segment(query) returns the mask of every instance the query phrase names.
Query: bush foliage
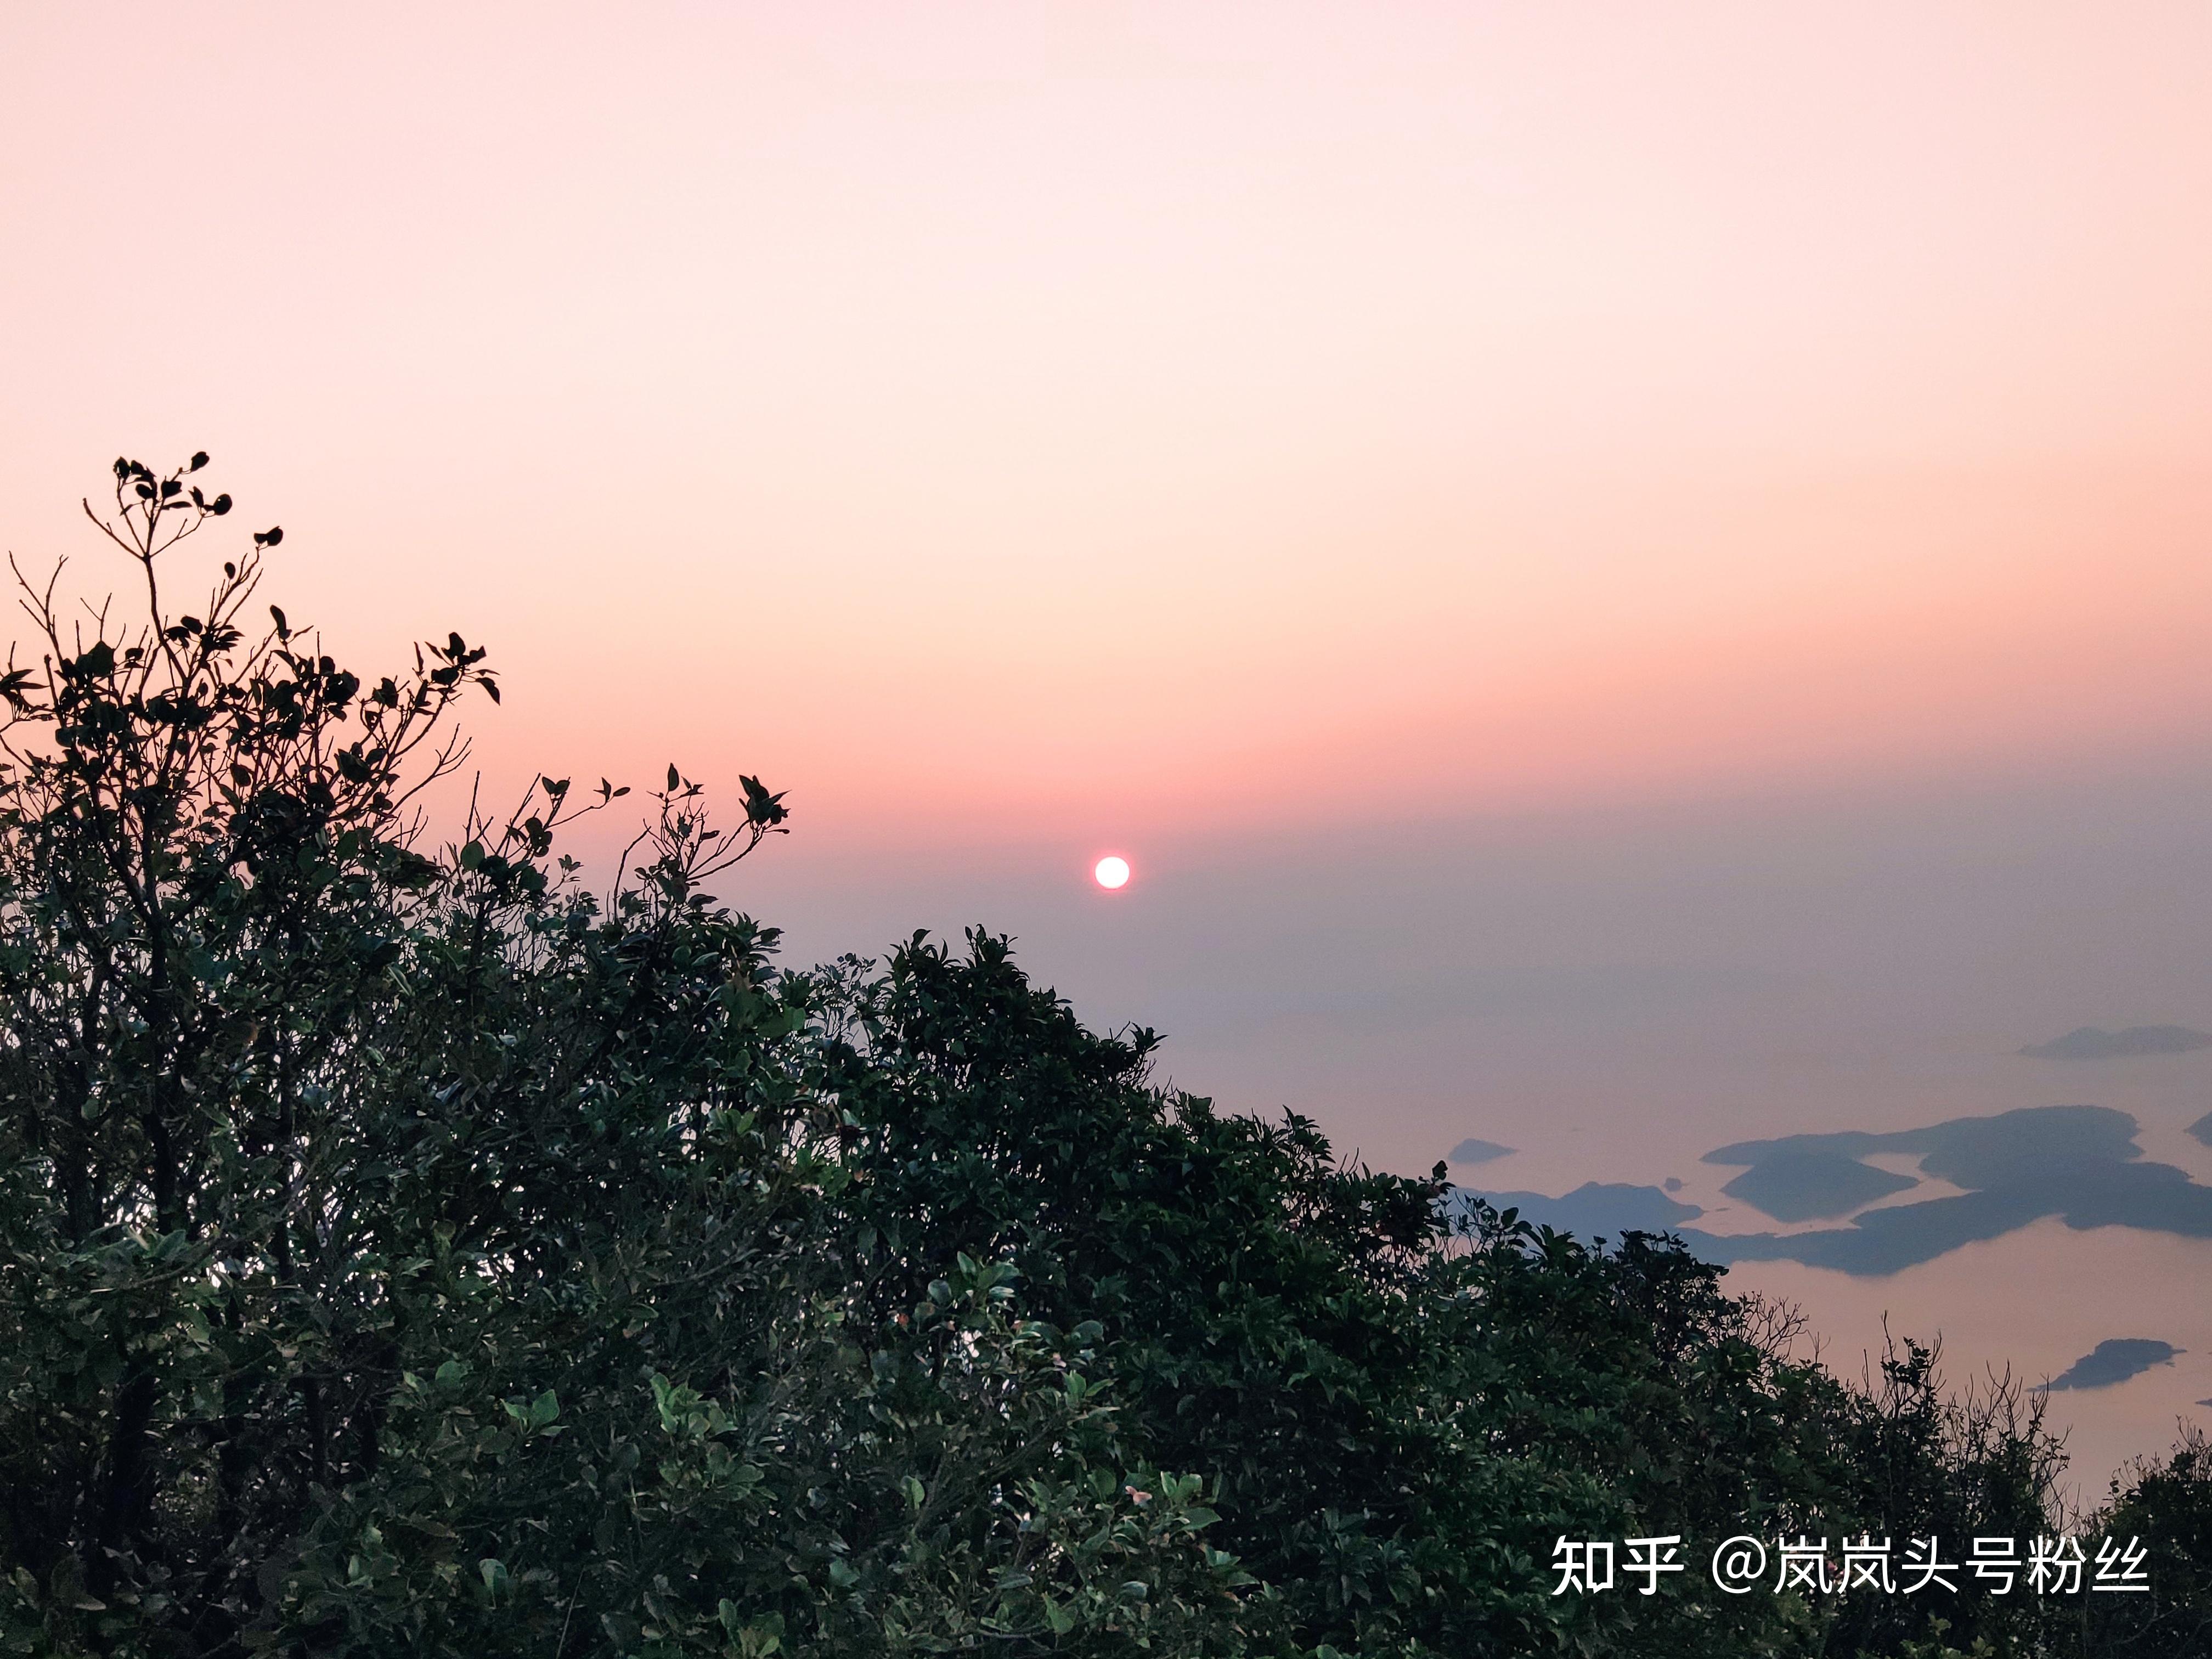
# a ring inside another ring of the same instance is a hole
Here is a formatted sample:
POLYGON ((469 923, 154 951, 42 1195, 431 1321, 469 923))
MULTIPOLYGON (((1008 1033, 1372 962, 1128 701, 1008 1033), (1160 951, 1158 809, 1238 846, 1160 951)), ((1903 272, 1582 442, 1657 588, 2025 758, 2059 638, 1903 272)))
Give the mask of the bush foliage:
POLYGON ((1929 1351, 1906 1342, 1859 1386, 1796 1354, 1797 1324, 1661 1238, 1585 1243, 1453 1199, 1446 1185, 1346 1165, 1310 1121, 1234 1116, 1148 1083, 1151 1031, 1092 1032, 985 933, 802 972, 776 965, 775 937, 708 888, 786 823, 782 799, 749 777, 726 828, 672 767, 605 891, 557 848, 564 829, 629 793, 550 779, 434 848, 415 805, 422 789, 465 763, 452 718, 469 692, 498 693, 481 649, 453 635, 374 682, 342 669, 275 606, 252 617, 272 529, 221 563, 200 615, 171 614, 161 578, 232 506, 198 487, 199 457, 168 476, 118 460, 105 531, 132 563, 136 607, 71 617, 52 581, 26 586, 36 665, 9 665, 0 811, 0 1650, 57 1656, 1113 1655, 1328 1656, 2204 1653, 2212 1473, 2201 1440, 2135 1470, 2094 1522, 2151 1542, 2155 1595, 2085 1601, 1717 1592, 1694 1548, 1726 1537, 2054 1532, 2057 1450, 2017 1389, 1948 1396, 1929 1351), (1690 1539, 1692 1566, 1653 1596, 1553 1595, 1557 1537, 1690 1539))

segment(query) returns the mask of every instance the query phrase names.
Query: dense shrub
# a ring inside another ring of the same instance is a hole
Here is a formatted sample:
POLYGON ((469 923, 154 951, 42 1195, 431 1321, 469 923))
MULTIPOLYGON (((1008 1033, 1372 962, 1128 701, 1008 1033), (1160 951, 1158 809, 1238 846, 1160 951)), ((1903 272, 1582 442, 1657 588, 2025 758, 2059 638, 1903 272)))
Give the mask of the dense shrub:
POLYGON ((458 635, 374 684, 338 667, 278 610, 248 625, 272 529, 219 568, 203 616, 170 614, 161 592, 176 545, 228 514, 194 459, 170 476, 118 461, 108 532, 137 568, 141 619, 70 623, 52 585, 28 589, 38 665, 9 668, 0 837, 0 1649, 49 1655, 1351 1655, 1901 1653, 2201 1652, 2208 1485, 2201 1443, 2136 1473, 2112 1519, 2157 1540, 2157 1599, 2048 1620, 2031 1601, 1910 1601, 1719 1594, 1693 1565, 1656 1597, 1553 1595, 1553 1540, 1677 1533, 1707 1544, 1729 1533, 2028 1533, 2050 1526, 2054 1451, 2016 1391, 1950 1400, 1927 1352, 1906 1343, 1863 1388, 1792 1356, 1794 1325, 1667 1241, 1631 1236, 1602 1249, 1455 1201, 1445 1184, 1343 1165, 1311 1122, 1235 1116, 1148 1084, 1151 1032, 1093 1033, 984 933, 957 951, 919 936, 877 964, 781 970, 775 936, 706 890, 785 823, 782 798, 744 778, 742 820, 724 830, 673 767, 605 892, 556 848, 566 825, 629 794, 540 779, 510 815, 471 811, 451 845, 429 844, 411 803, 465 757, 449 730, 459 698, 497 684, 458 635))

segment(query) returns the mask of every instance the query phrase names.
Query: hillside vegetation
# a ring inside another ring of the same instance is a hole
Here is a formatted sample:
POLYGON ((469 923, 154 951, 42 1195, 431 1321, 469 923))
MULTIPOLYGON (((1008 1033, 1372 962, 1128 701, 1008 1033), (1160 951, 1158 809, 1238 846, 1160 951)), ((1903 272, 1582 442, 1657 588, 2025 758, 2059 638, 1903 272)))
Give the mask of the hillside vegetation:
POLYGON ((1237 1115, 1148 1082, 1152 1032, 1090 1030, 988 933, 813 969, 780 966, 775 933, 716 897, 735 862, 787 827, 782 798, 749 777, 726 824, 676 768, 647 794, 550 779, 434 847, 416 823, 417 792, 465 761, 450 732, 461 698, 498 690, 480 649, 452 635, 389 678, 346 672, 258 591, 272 530, 233 545, 198 458, 172 475, 119 460, 107 515, 136 605, 76 618, 43 583, 26 590, 37 632, 6 672, 0 838, 0 1651, 56 1656, 714 1656, 938 1654, 1240 1656, 2203 1654, 2212 1458, 2195 1442, 2136 1470, 2100 1517, 2053 1513, 2057 1452, 2017 1391, 1950 1397, 1927 1350, 1905 1343, 1861 1387, 1802 1358, 1795 1324, 1662 1238, 1590 1244, 1448 1202, 1445 1185, 1347 1165, 1310 1121, 1237 1115), (1705 1566, 1723 1537, 1940 1537, 1955 1560, 1972 1534, 2142 1536, 2152 1593, 2110 1595, 1820 1594, 1721 1591, 1705 1566), (1553 1593, 1558 1540, 1686 1540, 1659 1592, 1553 1593), (580 816, 644 807, 641 836, 603 886, 560 850, 580 816), (209 545, 212 587, 197 615, 173 611, 160 579, 209 545))

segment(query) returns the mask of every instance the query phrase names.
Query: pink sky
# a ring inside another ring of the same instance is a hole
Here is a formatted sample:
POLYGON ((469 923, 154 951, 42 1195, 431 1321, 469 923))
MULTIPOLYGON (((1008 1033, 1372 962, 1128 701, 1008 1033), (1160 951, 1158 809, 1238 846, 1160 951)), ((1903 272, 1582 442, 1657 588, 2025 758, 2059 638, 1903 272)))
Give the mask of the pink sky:
POLYGON ((1169 822, 1256 826, 1310 812, 1317 774, 1392 817, 1950 767, 2038 766, 2204 728, 2212 622, 2212 16, 2199 7, 1226 8, 1222 7, 15 8, 0 27, 1 483, 18 552, 79 547, 67 509, 109 453, 211 449, 248 510, 291 530, 285 590, 361 655, 450 624, 494 646, 514 695, 482 750, 493 767, 757 769, 793 791, 817 836, 1138 835, 1169 822))
MULTIPOLYGON (((0 546, 106 574, 75 504, 119 450, 158 465, 204 447, 252 526, 285 526, 270 593, 364 671, 451 627, 491 647, 507 696, 475 722, 492 777, 758 774, 792 795, 797 833, 744 891, 805 956, 988 919, 1094 1019, 1164 1024, 1172 1073, 1242 1108, 1295 1104, 1384 1163, 1417 1168, 1477 1132, 1522 1148, 1504 1185, 1691 1177, 1720 1140, 2101 1097, 2141 1116, 2148 1152, 2212 1174, 2181 1127, 2211 1104, 2212 1054, 2094 1078, 2037 1071, 2011 1051, 2081 1023, 2212 1022, 2212 795, 2203 787, 2212 683, 2212 9, 2202 5, 14 5, 0 20, 0 546), (1138 879, 1110 902, 1080 885, 1103 850, 1129 853, 1138 879)), ((2167 1336, 2197 1357, 2069 1410, 2106 1466, 2212 1386, 2212 1334, 2103 1327, 2094 1273, 2183 1289, 2208 1247, 2106 1230, 2077 1257, 2046 1227, 2016 1260, 2075 1264, 2065 1297, 2040 1267, 2000 1295, 1954 1260, 1881 1282, 1778 1267, 1769 1276, 1851 1341, 1886 1308, 1923 1332, 1972 1307, 1962 1353, 2055 1372, 2102 1336, 2167 1336)))

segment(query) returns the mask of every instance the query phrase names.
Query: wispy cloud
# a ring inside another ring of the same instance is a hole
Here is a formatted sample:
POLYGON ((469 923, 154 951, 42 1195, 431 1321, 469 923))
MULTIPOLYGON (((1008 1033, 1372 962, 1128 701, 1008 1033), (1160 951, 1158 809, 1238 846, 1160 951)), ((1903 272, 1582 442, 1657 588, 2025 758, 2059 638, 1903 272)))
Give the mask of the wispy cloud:
POLYGON ((2155 1366, 2169 1363, 2183 1351, 2162 1340, 2131 1338, 2104 1340, 2062 1374, 2041 1387, 2046 1392, 2084 1390, 2111 1387, 2128 1380, 2155 1366))
POLYGON ((1460 1142, 1449 1154, 1449 1161, 1453 1164, 1476 1164, 1488 1163, 1512 1155, 1516 1149, 1480 1138, 1469 1138, 1460 1142))
POLYGON ((2110 1030, 2082 1026, 2047 1042, 2023 1047, 2017 1052, 2025 1056, 2041 1059, 2084 1060, 2188 1053, 2212 1046, 2212 1035, 2177 1025, 2147 1025, 2110 1030))
POLYGON ((2112 1225, 2191 1237, 2212 1237, 2212 1190, 2175 1166, 2142 1161, 2132 1115, 2106 1108, 2081 1105, 2027 1109, 1896 1132, 1847 1131, 1733 1144, 1706 1154, 1705 1163, 1748 1166, 1723 1190, 1784 1222, 1835 1216, 1918 1182, 1863 1162, 1871 1153, 1917 1154, 1923 1173, 1966 1189, 1951 1196, 1863 1210, 1844 1225, 1796 1233, 1715 1234, 1686 1225, 1704 1213, 1654 1186, 1589 1182, 1559 1198, 1526 1192, 1487 1194, 1493 1204, 1515 1206, 1534 1221, 1589 1236, 1636 1231, 1676 1233, 1699 1255, 1719 1263, 1784 1259, 1861 1276, 1884 1276, 2056 1216, 2077 1231, 2112 1225))

